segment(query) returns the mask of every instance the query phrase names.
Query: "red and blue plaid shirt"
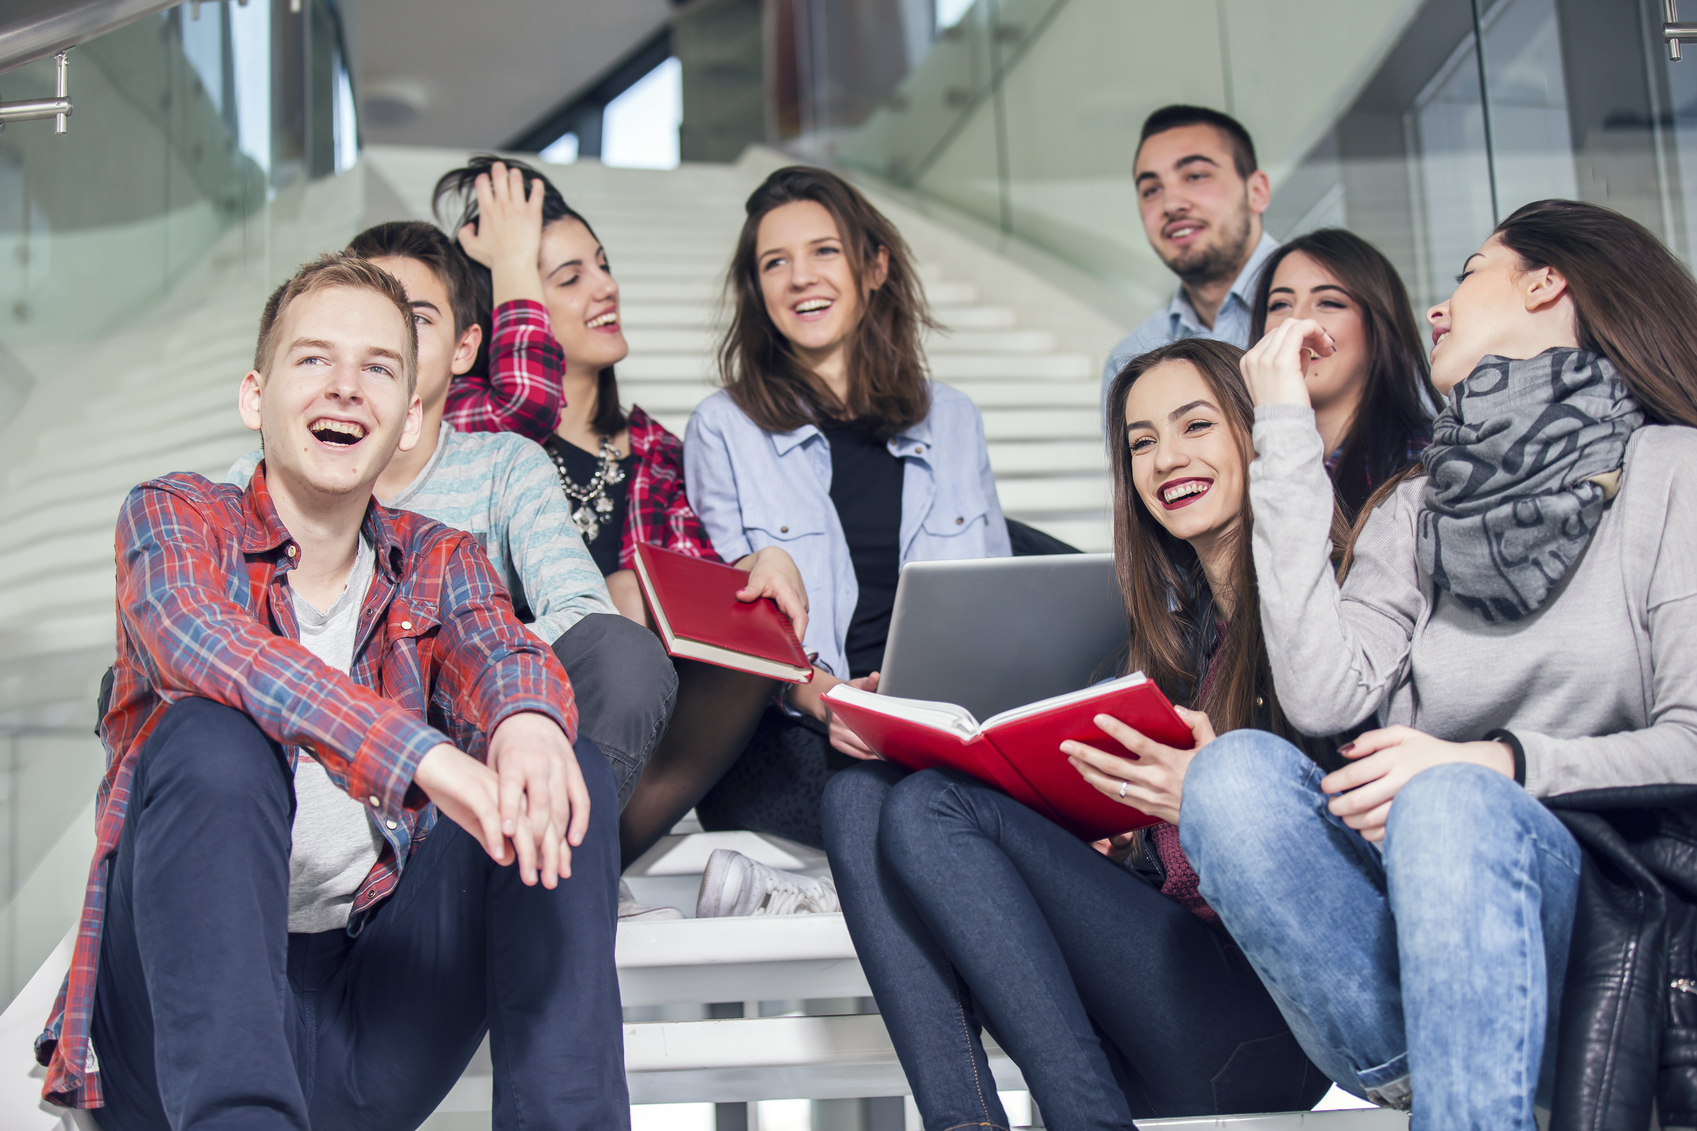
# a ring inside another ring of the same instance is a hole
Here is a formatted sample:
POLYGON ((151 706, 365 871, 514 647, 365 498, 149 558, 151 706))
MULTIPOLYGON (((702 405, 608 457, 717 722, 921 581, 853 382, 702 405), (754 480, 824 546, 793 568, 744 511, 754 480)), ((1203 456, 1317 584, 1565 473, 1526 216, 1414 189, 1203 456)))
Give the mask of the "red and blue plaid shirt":
POLYGON ((506 717, 524 711, 543 713, 575 740, 577 714, 567 676, 552 651, 515 621, 508 592, 471 536, 415 515, 370 504, 361 531, 378 556, 376 574, 362 605, 354 660, 348 675, 327 666, 301 645, 287 578, 299 551, 270 501, 262 462, 246 490, 183 473, 144 483, 130 494, 117 521, 117 659, 111 703, 100 727, 109 762, 97 799, 97 843, 69 973, 35 1052, 47 1069, 44 1098, 66 1106, 97 1107, 103 1102, 89 1037, 108 875, 128 807, 133 770, 143 745, 171 703, 200 696, 241 710, 295 759, 304 751, 321 763, 335 784, 367 805, 387 844, 355 895, 349 930, 358 931, 369 911, 393 891, 407 860, 427 835, 438 814, 412 782, 417 762, 438 743, 451 742, 474 757, 485 757, 488 734, 506 717))
MULTIPOLYGON (((489 368, 492 376, 466 374, 454 379, 448 391, 445 417, 457 430, 469 432, 515 432, 539 443, 555 432, 564 401, 562 380, 565 356, 553 337, 547 309, 532 300, 516 300, 501 304, 494 312, 489 368)), ((638 407, 633 407, 628 422, 635 465, 630 477, 628 517, 620 555, 621 568, 634 568, 634 546, 638 541, 718 561, 706 532, 685 495, 681 441, 638 407)))

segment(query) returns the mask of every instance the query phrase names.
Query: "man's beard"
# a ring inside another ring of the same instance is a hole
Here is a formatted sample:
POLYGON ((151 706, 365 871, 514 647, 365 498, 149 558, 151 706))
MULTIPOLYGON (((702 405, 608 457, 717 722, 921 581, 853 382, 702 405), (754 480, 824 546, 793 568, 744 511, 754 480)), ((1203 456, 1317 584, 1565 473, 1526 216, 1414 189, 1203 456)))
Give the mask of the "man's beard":
POLYGON ((1203 247, 1183 252, 1165 261, 1168 268, 1185 283, 1194 286, 1234 280, 1242 268, 1251 244, 1252 228, 1252 212, 1245 206, 1237 212, 1235 230, 1221 229, 1220 238, 1203 247))

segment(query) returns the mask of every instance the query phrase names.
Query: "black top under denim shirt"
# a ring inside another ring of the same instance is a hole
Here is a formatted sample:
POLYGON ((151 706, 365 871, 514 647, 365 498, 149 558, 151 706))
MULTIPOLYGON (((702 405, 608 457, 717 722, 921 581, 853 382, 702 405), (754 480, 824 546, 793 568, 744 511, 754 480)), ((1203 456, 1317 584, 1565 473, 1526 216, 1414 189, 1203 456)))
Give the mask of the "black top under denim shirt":
POLYGON ((881 668, 892 615, 900 563, 900 541, 904 464, 864 423, 829 423, 820 427, 830 445, 832 460, 831 498, 839 518, 850 553, 859 592, 855 610, 846 634, 845 651, 852 679, 864 676, 881 668))
MULTIPOLYGON (((617 461, 624 477, 617 483, 607 485, 605 495, 613 505, 609 512, 597 512, 600 523, 594 539, 584 538, 585 546, 604 577, 620 569, 619 561, 629 509, 629 485, 637 457, 630 455, 617 461)), ((589 452, 555 435, 551 435, 542 442, 555 459, 564 463, 567 472, 576 488, 587 488, 601 468, 603 462, 598 454, 589 452)), ((577 500, 567 497, 568 508, 574 512, 581 505, 577 500)))

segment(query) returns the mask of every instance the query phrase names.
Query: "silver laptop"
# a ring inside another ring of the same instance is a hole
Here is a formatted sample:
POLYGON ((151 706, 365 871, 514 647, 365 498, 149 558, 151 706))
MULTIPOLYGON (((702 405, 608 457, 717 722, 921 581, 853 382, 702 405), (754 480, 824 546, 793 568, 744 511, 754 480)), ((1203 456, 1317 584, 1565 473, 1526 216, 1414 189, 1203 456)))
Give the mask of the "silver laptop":
POLYGON ((910 563, 901 570, 879 687, 880 694, 957 703, 982 720, 1004 710, 1084 687, 1098 680, 1121 674, 1113 665, 1128 640, 1128 618, 1110 554, 1070 554, 910 563))

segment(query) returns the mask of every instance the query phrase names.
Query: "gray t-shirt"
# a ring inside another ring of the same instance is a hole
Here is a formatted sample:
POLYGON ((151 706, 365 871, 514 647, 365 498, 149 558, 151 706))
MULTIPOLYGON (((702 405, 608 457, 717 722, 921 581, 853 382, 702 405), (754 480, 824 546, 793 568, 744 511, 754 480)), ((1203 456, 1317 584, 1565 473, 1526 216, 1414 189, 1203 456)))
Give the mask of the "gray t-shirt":
MULTIPOLYGON (((336 786, 318 762, 304 755, 298 761, 294 782, 296 805, 291 850, 288 931, 317 932, 346 928, 355 892, 377 860, 384 841, 364 806, 336 786)), ((345 590, 329 610, 320 611, 298 593, 291 594, 300 633, 300 643, 326 664, 349 673, 356 643, 360 608, 375 574, 375 552, 362 536, 345 590)))

